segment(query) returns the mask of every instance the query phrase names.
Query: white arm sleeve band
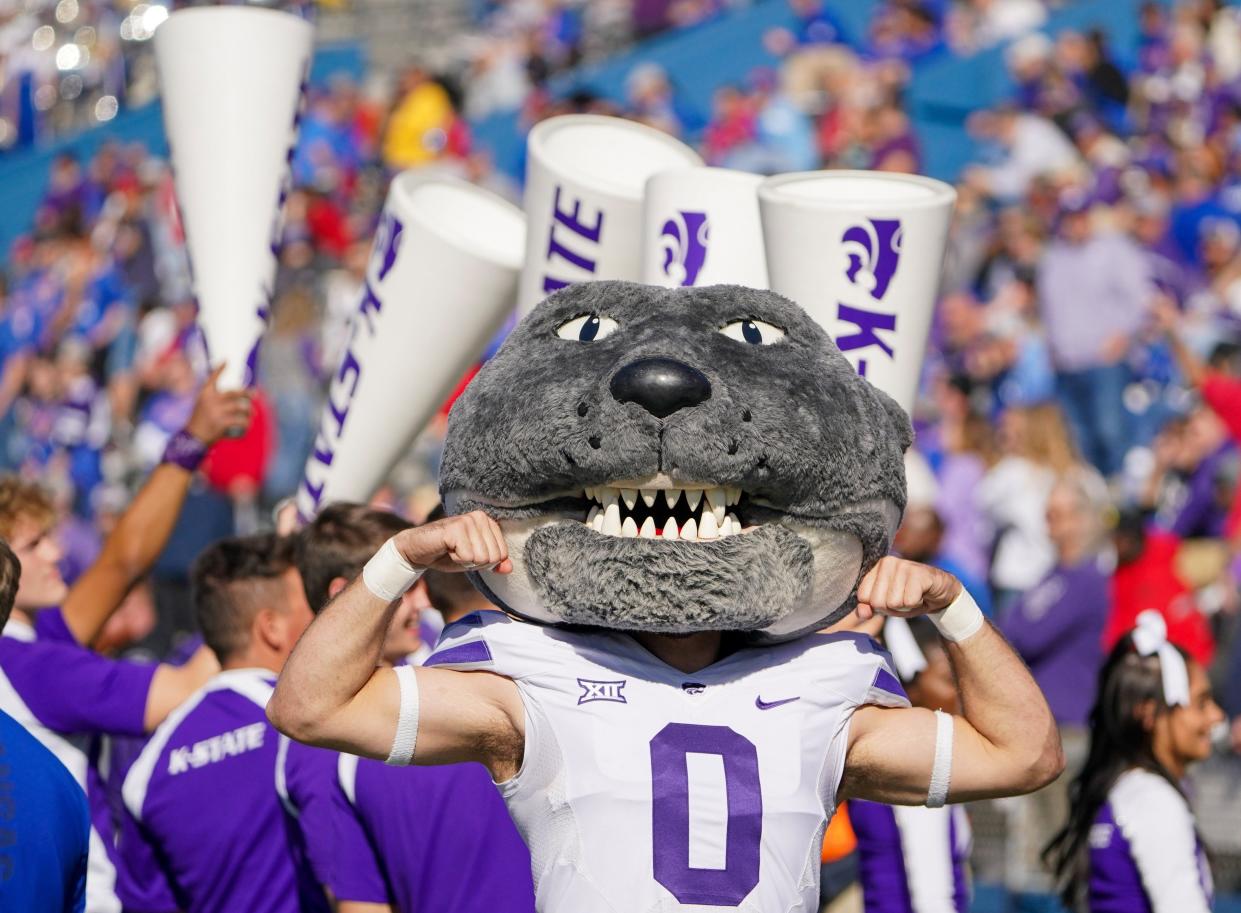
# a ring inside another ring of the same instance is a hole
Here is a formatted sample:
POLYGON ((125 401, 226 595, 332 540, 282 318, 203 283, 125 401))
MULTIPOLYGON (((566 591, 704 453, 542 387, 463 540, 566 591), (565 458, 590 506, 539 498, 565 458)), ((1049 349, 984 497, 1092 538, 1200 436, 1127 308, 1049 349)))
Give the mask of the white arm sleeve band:
POLYGON ((394 668, 400 690, 400 706, 396 732, 390 753, 385 763, 404 767, 413 763, 416 745, 419 719, 419 691, 414 667, 406 665, 394 668))
POLYGON ((365 585, 373 595, 390 603, 399 599, 419 580, 426 568, 418 568, 409 564, 399 552, 391 537, 372 557, 363 568, 362 577, 365 585))
POLYGON ((937 709, 935 713, 937 726, 935 754, 926 804, 930 808, 939 808, 945 804, 949 791, 951 778, 954 725, 953 717, 937 709))

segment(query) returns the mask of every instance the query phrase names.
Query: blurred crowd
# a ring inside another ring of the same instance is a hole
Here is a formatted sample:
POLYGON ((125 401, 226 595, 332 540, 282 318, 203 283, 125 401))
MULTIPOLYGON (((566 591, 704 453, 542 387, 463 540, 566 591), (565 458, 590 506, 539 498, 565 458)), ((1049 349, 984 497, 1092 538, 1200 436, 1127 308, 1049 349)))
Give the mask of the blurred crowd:
MULTIPOLYGON (((835 166, 918 172, 924 157, 905 102, 917 62, 933 54, 964 55, 1002 42, 1015 90, 1004 105, 972 114, 967 127, 984 150, 958 183, 959 201, 919 406, 917 445, 909 464, 910 505, 896 545, 904 555, 952 569, 978 595, 1032 668, 1061 723, 1070 764, 1080 763, 1096 671, 1106 651, 1148 607, 1164 613, 1171 638, 1207 667, 1229 717, 1241 720, 1241 499, 1241 14, 1215 0, 1144 5, 1136 56, 1121 59, 1098 32, 1037 33, 1048 9, 1036 0, 892 0, 878 5, 866 36, 851 46, 821 0, 792 0, 798 24, 763 37, 780 64, 716 91, 710 111, 693 110, 662 69, 648 62, 630 71, 626 102, 550 95, 548 76, 580 61, 613 23, 628 37, 697 23, 720 12, 719 0, 503 3, 478 6, 465 64, 446 76, 411 67, 386 92, 338 78, 311 90, 293 165, 272 327, 262 347, 255 421, 245 437, 219 443, 205 465, 188 524, 155 572, 175 592, 197 550, 223 533, 259 529, 273 503, 294 490, 312 443, 323 390, 362 284, 371 232, 390 176, 403 168, 442 167, 515 199, 518 191, 472 138, 468 119, 520 104, 525 124, 570 110, 630 116, 697 144, 708 163, 766 173, 835 166)), ((102 535, 189 414, 204 367, 195 334, 189 276, 167 165, 141 148, 106 144, 91 160, 57 159, 31 234, 12 250, 0 292, 0 470, 36 477, 50 486, 66 516, 60 536, 69 580, 97 555, 102 535)), ((59 115, 68 76, 19 75, 45 22, 57 35, 89 13, 92 68, 74 98, 126 97, 143 75, 114 44, 136 12, 61 0, 53 9, 11 12, 0 32, 4 142, 25 130, 13 101, 59 115)), ((433 498, 437 448, 434 428, 380 497, 421 520, 433 498)), ((1027 807, 1031 847, 1063 815, 1027 807)), ((1034 851, 1017 881, 1041 890, 1034 851)), ((83 123, 83 101, 65 122, 83 123)))
MULTIPOLYGON (((151 39, 170 11, 200 0, 35 0, 0 3, 0 150, 26 147, 112 120, 121 110, 151 102, 158 90, 151 39)), ((727 6, 722 0, 551 0, 478 0, 459 4, 461 22, 444 47, 433 50, 440 69, 451 73, 468 87, 462 111, 473 118, 516 106, 555 73, 666 29, 692 26, 715 16, 727 6)), ((367 0, 283 0, 278 6, 308 18, 337 13, 367 14, 367 0)), ((404 15, 392 19, 394 28, 403 28, 404 15)), ((392 16, 390 10, 376 8, 374 15, 392 16)))

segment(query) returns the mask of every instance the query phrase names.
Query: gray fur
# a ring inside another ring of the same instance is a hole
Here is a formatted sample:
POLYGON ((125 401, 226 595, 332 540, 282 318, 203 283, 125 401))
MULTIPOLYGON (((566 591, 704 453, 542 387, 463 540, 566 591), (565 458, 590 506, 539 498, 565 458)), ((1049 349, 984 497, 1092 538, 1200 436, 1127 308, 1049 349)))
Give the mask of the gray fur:
POLYGON ((547 607, 569 623, 632 630, 639 622, 642 630, 671 633, 721 628, 744 631, 756 629, 790 613, 809 592, 814 558, 808 542, 781 526, 765 527, 745 536, 734 536, 705 543, 632 540, 599 535, 579 523, 567 522, 538 530, 526 545, 526 564, 547 607), (726 619, 718 617, 721 605, 737 605, 741 610, 726 619))
MULTIPOLYGON (((913 438, 908 417, 892 400, 859 378, 822 329, 800 307, 773 293, 732 286, 669 290, 623 282, 598 282, 576 285, 552 295, 521 323, 454 404, 441 470, 441 487, 453 513, 480 507, 501 520, 538 515, 576 517, 571 500, 583 487, 667 473, 678 481, 735 485, 763 503, 750 514, 789 528, 763 530, 713 543, 677 543, 604 537, 567 522, 544 528, 529 537, 525 557, 535 587, 565 621, 653 631, 763 628, 803 594, 817 556, 793 532, 800 526, 849 531, 862 543, 862 560, 852 584, 889 549, 892 519, 905 505, 903 453, 913 438), (611 375, 633 360, 655 355, 678 359, 704 372, 713 386, 710 399, 660 420, 634 403, 617 403, 608 392, 611 375), (620 328, 606 339, 585 343, 559 339, 554 331, 567 320, 591 312, 614 318, 620 328), (750 317, 784 328, 787 336, 774 346, 750 346, 717 332, 728 322, 750 317)), ((822 605, 823 624, 851 609, 853 595, 837 605, 822 605)))

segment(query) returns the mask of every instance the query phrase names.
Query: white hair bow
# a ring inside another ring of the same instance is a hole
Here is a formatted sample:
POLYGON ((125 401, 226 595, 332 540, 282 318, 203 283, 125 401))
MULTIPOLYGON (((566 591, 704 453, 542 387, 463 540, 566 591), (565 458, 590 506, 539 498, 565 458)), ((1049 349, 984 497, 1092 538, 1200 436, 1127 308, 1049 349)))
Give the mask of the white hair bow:
POLYGON ((1158 655, 1161 667, 1162 687, 1165 703, 1169 706, 1189 706, 1189 691, 1188 672, 1183 656, 1167 639, 1167 629, 1165 619, 1158 611, 1149 608, 1138 615, 1132 639, 1137 652, 1142 656, 1158 655))
POLYGON ((884 639, 899 677, 902 681, 907 683, 913 680, 916 675, 927 667, 927 661, 916 641, 907 621, 903 618, 890 616, 885 620, 884 639))

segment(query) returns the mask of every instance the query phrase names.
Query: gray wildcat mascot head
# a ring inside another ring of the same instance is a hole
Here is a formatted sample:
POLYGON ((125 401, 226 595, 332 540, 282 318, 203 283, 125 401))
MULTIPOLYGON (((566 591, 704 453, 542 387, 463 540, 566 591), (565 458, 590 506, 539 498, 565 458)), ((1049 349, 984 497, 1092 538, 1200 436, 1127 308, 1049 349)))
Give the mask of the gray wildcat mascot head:
POLYGON ((674 634, 711 630, 747 632, 758 642, 788 639, 833 623, 852 609, 860 577, 887 551, 905 503, 903 453, 913 439, 909 419, 896 403, 857 375, 823 330, 800 308, 777 294, 732 286, 667 290, 622 281, 579 284, 553 294, 522 321, 455 403, 450 414, 440 485, 450 513, 481 509, 501 523, 514 565, 513 574, 478 573, 473 581, 497 606, 533 621, 674 634))

